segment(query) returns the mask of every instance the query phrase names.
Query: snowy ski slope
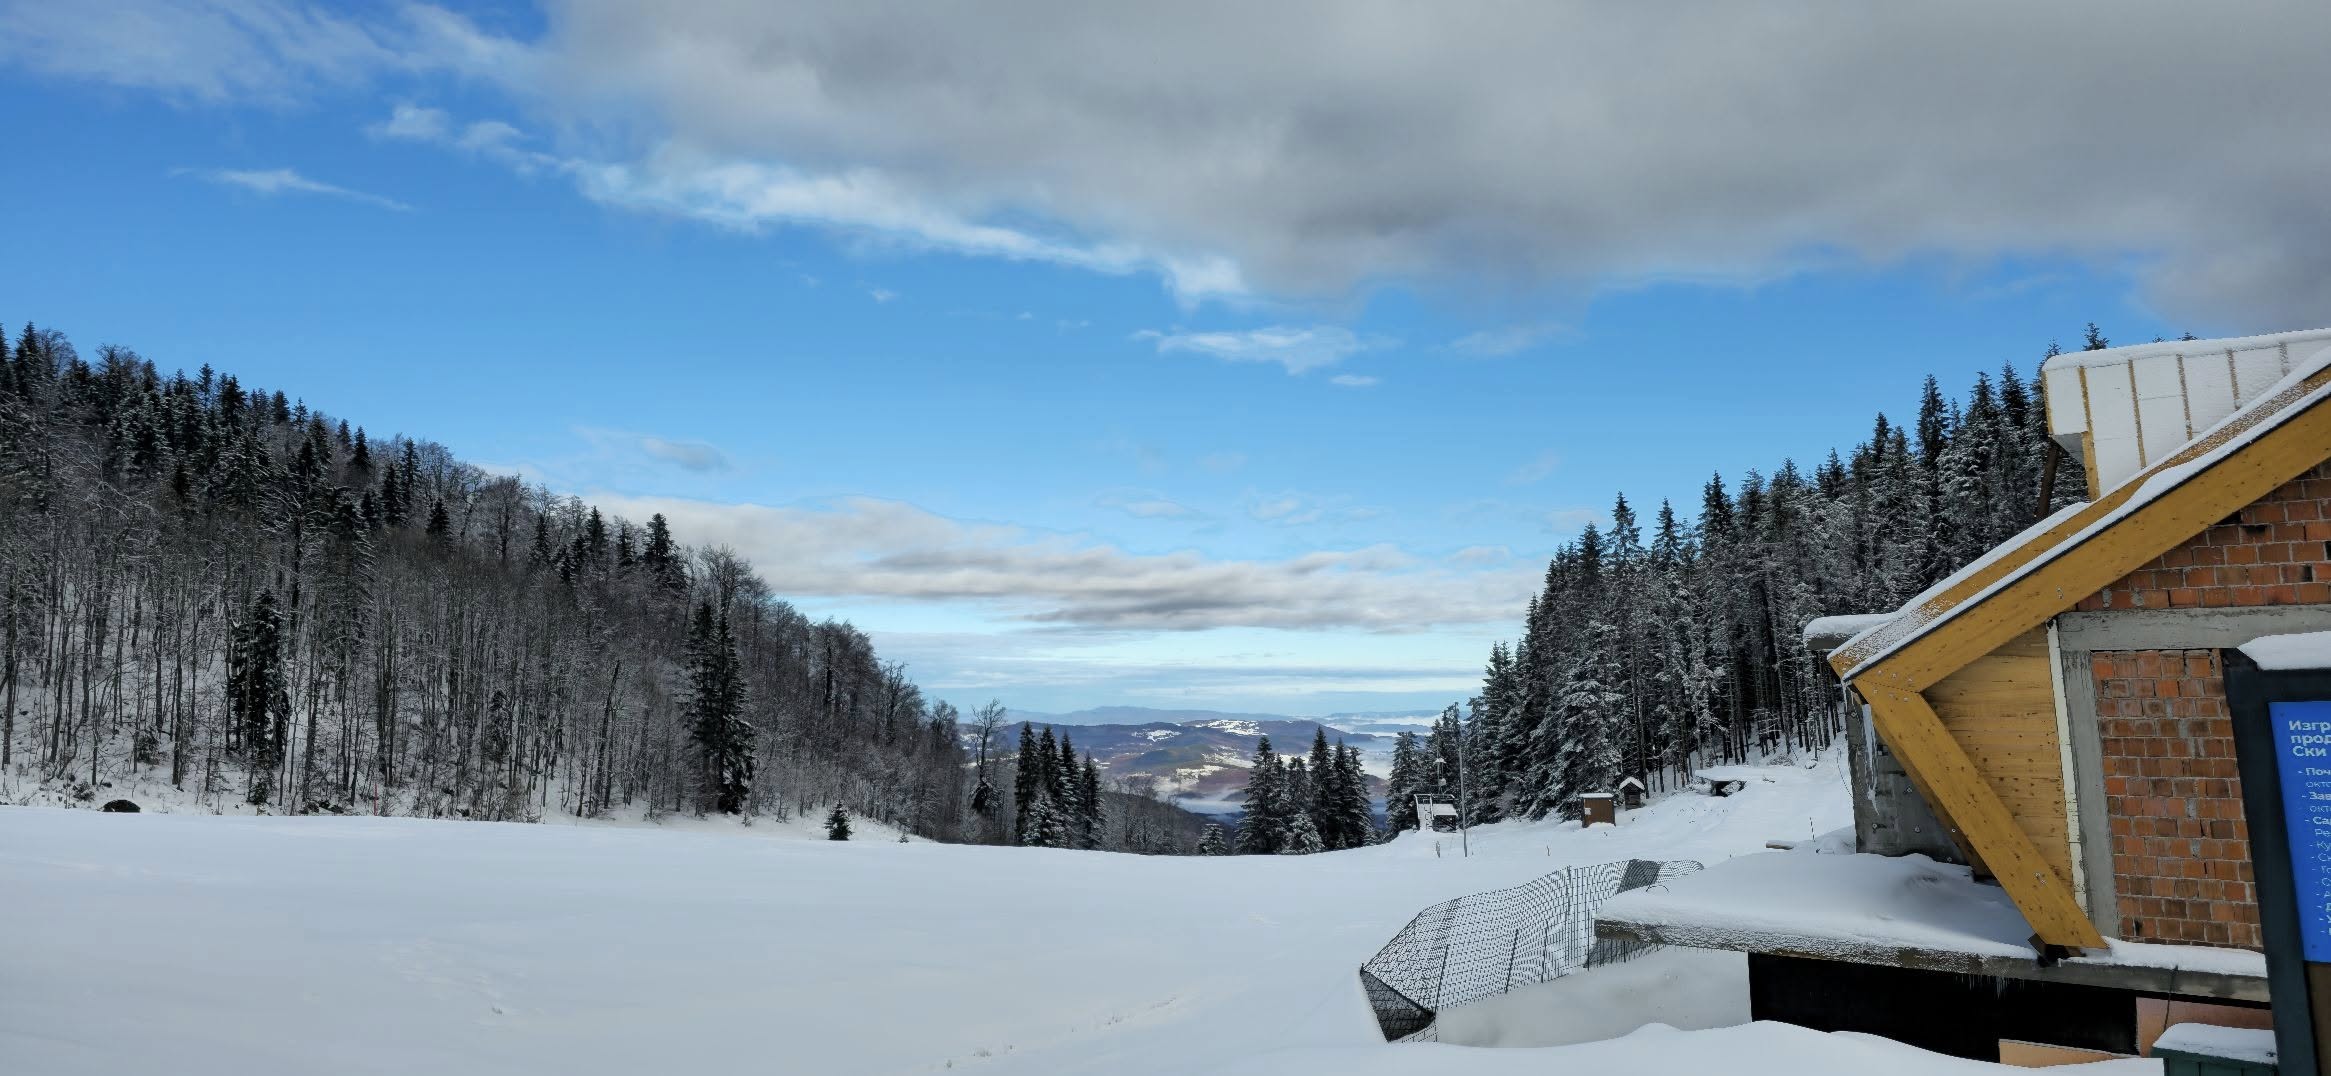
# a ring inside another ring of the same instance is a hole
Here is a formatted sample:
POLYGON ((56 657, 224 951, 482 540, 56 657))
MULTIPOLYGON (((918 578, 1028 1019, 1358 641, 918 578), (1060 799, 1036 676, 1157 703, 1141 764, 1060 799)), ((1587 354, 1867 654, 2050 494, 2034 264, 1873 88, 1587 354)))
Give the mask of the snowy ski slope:
MULTIPOLYGON (((1679 795, 1637 814, 1617 830, 1514 823, 1475 831, 1473 859, 1457 859, 1454 839, 1412 835, 1388 847, 1308 857, 1196 859, 864 841, 754 839, 752 831, 338 818, 289 819, 0 808, 0 1059, 23 1076, 117 1073, 647 1073, 690 1070, 790 1073, 1119 1073, 1369 1071, 1416 1071, 1414 1050, 1437 1051, 1434 1071, 1504 1071, 1536 1052, 1380 1044, 1352 969, 1420 907, 1460 893, 1513 884, 1560 865, 1638 856, 1718 859, 1840 826, 1847 816, 1840 768, 1783 769, 1728 800, 1679 795)), ((1866 1061, 1871 1046, 1834 1037, 1753 1028, 1638 1036, 1644 1050, 1701 1050, 1699 1035, 1777 1036, 1866 1061)))

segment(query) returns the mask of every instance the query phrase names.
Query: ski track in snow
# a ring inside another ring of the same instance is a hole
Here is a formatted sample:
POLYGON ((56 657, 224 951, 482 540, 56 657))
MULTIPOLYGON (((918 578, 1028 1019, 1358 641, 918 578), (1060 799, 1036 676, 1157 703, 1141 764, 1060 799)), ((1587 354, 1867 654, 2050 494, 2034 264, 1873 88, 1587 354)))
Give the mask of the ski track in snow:
POLYGON ((1459 1059, 1531 1052, 1381 1044, 1352 970, 1421 908, 1449 897, 1516 884, 1562 866, 1636 857, 1719 860, 1849 823, 1841 764, 1784 768, 1729 799, 1676 794, 1612 827, 1511 823, 1474 830, 1468 860, 1454 835, 1408 835, 1386 847, 1306 857, 1176 858, 915 843, 799 840, 801 827, 532 825, 363 818, 265 818, 0 808, 0 894, 13 927, 0 935, 0 1059, 27 1076, 167 1071, 176 1076, 284 1073, 634 1073, 707 1069, 815 1073, 1181 1073, 1237 1066, 1296 1073, 1369 1064, 1375 1053, 1405 1057, 1401 1071, 1475 1071, 1459 1059))

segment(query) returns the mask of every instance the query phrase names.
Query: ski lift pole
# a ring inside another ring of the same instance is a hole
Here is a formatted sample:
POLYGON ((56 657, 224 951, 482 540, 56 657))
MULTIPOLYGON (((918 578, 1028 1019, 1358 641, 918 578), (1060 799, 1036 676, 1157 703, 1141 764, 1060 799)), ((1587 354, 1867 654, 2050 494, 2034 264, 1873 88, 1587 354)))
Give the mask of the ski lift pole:
POLYGON ((1461 720, 1457 722, 1456 733, 1458 752, 1458 775, 1459 781, 1457 809, 1462 855, 1469 859, 1469 837, 1467 833, 1467 814, 1469 809, 1466 778, 1466 746, 1467 732, 1461 720))

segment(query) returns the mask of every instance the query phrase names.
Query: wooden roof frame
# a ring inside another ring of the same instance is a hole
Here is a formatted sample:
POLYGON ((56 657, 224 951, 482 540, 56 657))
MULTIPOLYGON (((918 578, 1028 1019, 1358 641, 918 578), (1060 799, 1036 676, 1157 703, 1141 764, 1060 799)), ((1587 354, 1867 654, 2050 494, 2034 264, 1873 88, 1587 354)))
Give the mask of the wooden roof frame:
POLYGON ((2044 945, 2075 949, 2103 949, 2105 940, 2082 906, 2068 880, 2057 875, 1923 695, 1939 681, 2066 610, 2331 457, 2331 397, 2316 392, 2331 381, 2329 367, 2229 417, 2221 426, 1923 599, 1831 654, 1830 663, 1870 708, 1872 721, 1922 795, 2002 885, 2044 945), (2132 507, 2131 503, 2158 474, 2203 460, 2238 437, 2247 439, 2132 507))

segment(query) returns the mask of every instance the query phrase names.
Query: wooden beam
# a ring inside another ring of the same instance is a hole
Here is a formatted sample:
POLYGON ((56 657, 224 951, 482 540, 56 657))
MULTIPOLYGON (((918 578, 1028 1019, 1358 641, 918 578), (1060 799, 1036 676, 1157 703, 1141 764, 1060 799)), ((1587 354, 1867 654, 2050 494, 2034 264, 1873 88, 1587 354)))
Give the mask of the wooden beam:
POLYGON ((2331 456, 2331 399, 2314 403, 2249 444, 2160 495, 2060 555, 1863 671, 1856 682, 1876 682, 1890 688, 1918 692, 2028 631, 2303 474, 2331 456))
POLYGON ((1982 858, 2043 943, 2077 949, 2103 949, 2106 943, 2067 883, 2050 865, 1920 693, 1863 684, 1862 689, 1878 731, 1917 780, 1927 798, 1982 858))

